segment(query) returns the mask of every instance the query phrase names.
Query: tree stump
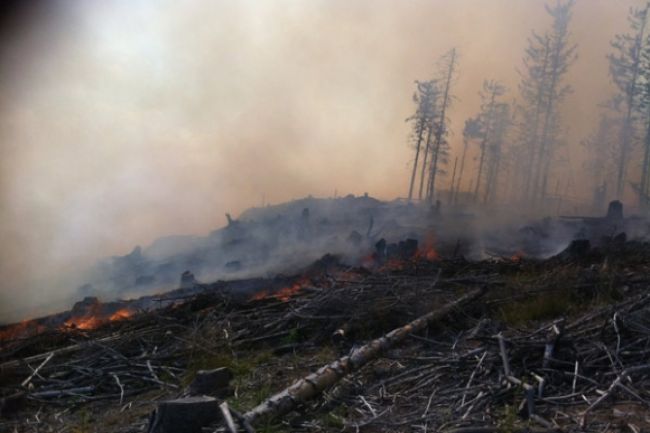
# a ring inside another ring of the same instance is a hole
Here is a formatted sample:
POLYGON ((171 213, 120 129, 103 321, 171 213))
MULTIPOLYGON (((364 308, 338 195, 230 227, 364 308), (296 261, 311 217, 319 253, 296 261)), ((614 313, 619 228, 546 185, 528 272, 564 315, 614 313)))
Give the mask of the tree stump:
POLYGON ((216 398, 207 396, 193 396, 179 399, 160 402, 156 410, 152 413, 147 433, 202 433, 202 428, 222 419, 219 402, 216 398))
POLYGON ((202 395, 225 397, 230 392, 229 383, 233 377, 232 373, 227 367, 222 367, 211 370, 199 370, 191 384, 189 386, 188 393, 195 396, 202 395))

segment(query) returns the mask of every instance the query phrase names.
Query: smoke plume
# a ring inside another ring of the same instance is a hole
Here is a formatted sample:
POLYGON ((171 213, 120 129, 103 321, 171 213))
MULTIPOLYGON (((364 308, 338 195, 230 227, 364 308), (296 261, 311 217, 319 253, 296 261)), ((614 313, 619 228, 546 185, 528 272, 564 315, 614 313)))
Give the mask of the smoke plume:
MULTIPOLYGON (((300 197, 371 193, 375 197, 387 199, 405 196, 412 150, 407 141, 415 79, 426 79, 434 72, 436 59, 454 46, 460 52, 460 74, 453 88, 456 99, 450 113, 452 158, 460 153, 463 121, 478 112, 478 93, 484 79, 500 79, 515 99, 523 51, 531 31, 549 26, 543 0, 447 0, 398 2, 385 0, 173 1, 169 0, 61 1, 12 1, 3 13, 0 47, 0 176, 0 241, 0 321, 19 319, 69 304, 79 271, 105 256, 126 254, 136 245, 147 245, 160 236, 174 234, 204 235, 225 223, 225 211, 236 215, 252 205, 276 203, 300 197)), ((625 31, 628 7, 644 3, 630 0, 578 0, 571 32, 581 56, 568 77, 575 90, 563 108, 570 141, 564 151, 575 179, 570 194, 577 196, 587 194, 579 178, 584 153, 579 143, 592 130, 598 117, 597 107, 612 91, 605 57, 613 34, 625 31)))

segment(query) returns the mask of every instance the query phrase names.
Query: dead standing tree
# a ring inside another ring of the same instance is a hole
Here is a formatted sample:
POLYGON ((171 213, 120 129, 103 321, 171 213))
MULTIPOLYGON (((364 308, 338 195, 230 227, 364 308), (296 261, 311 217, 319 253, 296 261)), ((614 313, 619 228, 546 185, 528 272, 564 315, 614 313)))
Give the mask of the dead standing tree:
POLYGON ((528 200, 531 184, 533 179, 531 174, 537 158, 540 117, 544 101, 544 89, 549 60, 549 39, 534 33, 530 41, 524 58, 525 70, 521 73, 522 77, 519 87, 523 102, 520 107, 523 114, 520 125, 520 134, 521 148, 525 165, 522 171, 524 177, 523 182, 522 200, 528 200))
POLYGON ((480 139, 479 162, 473 201, 478 201, 481 188, 484 184, 485 201, 488 197, 491 189, 496 183, 500 155, 501 141, 505 133, 505 125, 503 121, 507 121, 507 104, 500 103, 497 99, 505 94, 505 87, 498 82, 490 80, 484 82, 482 91, 480 93, 482 101, 480 114, 474 119, 466 122, 466 138, 472 137, 480 139), (475 126, 468 130, 467 124, 475 126))
POLYGON ((629 20, 632 34, 617 34, 611 44, 614 51, 608 57, 610 64, 610 73, 614 83, 619 90, 619 98, 622 102, 621 113, 622 119, 616 183, 616 193, 619 198, 623 196, 627 175, 629 155, 632 150, 635 136, 635 122, 640 108, 639 99, 641 93, 640 86, 644 46, 646 45, 646 38, 648 15, 648 4, 643 9, 630 9, 629 20))
POLYGON ((416 113, 406 121, 413 121, 413 129, 412 136, 415 143, 415 155, 409 187, 408 201, 411 201, 413 197, 416 176, 420 161, 420 156, 425 135, 427 135, 427 143, 425 146, 422 162, 420 189, 419 195, 421 199, 422 191, 422 184, 427 165, 427 159, 429 151, 428 144, 431 134, 433 121, 437 117, 436 112, 436 106, 439 96, 436 80, 431 80, 422 82, 416 81, 417 89, 413 96, 413 101, 417 104, 416 113))
POLYGON ((550 165, 553 156, 554 146, 558 142, 559 119, 558 106, 565 96, 571 92, 571 87, 567 85, 562 85, 562 79, 571 65, 577 58, 575 45, 569 45, 569 26, 572 14, 571 10, 575 0, 571 0, 565 3, 559 3, 554 7, 546 6, 547 13, 553 18, 553 29, 548 36, 550 43, 550 66, 546 92, 547 96, 540 142, 540 162, 537 166, 536 177, 534 184, 533 197, 534 203, 545 198, 550 165))
POLYGON ((468 146, 469 142, 469 138, 467 137, 465 132, 467 129, 467 122, 466 122, 463 134, 463 149, 461 157, 461 163, 458 176, 456 176, 455 180, 455 184, 452 185, 452 203, 455 204, 458 202, 458 196, 460 189, 461 182, 463 177, 468 146))
POLYGON ((496 201, 499 179, 502 170, 502 158, 503 150, 511 121, 509 104, 505 103, 501 103, 496 106, 494 115, 495 117, 492 139, 488 146, 486 164, 487 171, 486 176, 486 182, 483 200, 485 204, 496 201))
POLYGON ((441 81, 445 83, 439 110, 439 118, 435 124, 434 135, 434 140, 431 144, 431 161, 429 165, 429 176, 427 184, 427 192, 426 197, 429 202, 433 204, 435 193, 436 176, 442 172, 441 166, 447 163, 447 148, 448 144, 446 140, 448 132, 447 112, 451 105, 452 100, 451 89, 457 70, 458 57, 456 49, 454 48, 442 58, 442 66, 444 73, 444 77, 441 81))
POLYGON ((527 154, 526 159, 523 199, 533 204, 542 203, 546 195, 546 186, 559 128, 559 105, 571 90, 570 86, 561 83, 569 68, 576 58, 576 46, 569 43, 569 27, 574 0, 559 2, 554 6, 546 6, 546 10, 553 20, 552 29, 542 35, 533 32, 524 56, 524 69, 521 73, 520 92, 522 97, 525 122, 521 124, 525 150, 527 154))
MULTIPOLYGON (((640 106, 645 123, 645 133, 643 145, 643 157, 641 178, 639 186, 639 198, 641 209, 647 213, 650 209, 650 42, 650 36, 647 36, 645 47, 643 51, 643 67, 641 75, 644 83, 640 97, 640 106)), ((648 8, 650 8, 650 3, 645 9, 647 17, 648 8)))
POLYGON ((608 186, 612 184, 616 174, 616 168, 614 162, 617 156, 613 150, 616 149, 618 125, 617 119, 614 118, 605 113, 602 114, 597 128, 595 132, 581 143, 588 150, 589 158, 585 163, 585 169, 591 179, 593 186, 593 201, 592 205, 595 212, 606 207, 607 193, 608 186))

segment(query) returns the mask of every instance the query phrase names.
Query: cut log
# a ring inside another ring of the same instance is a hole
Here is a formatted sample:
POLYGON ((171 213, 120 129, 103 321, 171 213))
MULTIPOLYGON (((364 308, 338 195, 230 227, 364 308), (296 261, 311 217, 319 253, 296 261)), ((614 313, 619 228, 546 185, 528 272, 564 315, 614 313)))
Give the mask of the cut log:
POLYGON ((172 400, 164 401, 158 404, 157 408, 151 415, 148 433, 202 433, 202 428, 222 419, 221 415, 220 402, 215 398, 207 396, 196 396, 172 400))
POLYGON ((418 318, 402 327, 395 329, 382 337, 354 350, 350 354, 335 361, 321 368, 317 371, 299 380, 289 387, 274 395, 243 415, 248 422, 253 423, 260 419, 276 417, 289 412, 302 403, 316 396, 336 383, 346 375, 357 370, 387 350, 406 339, 409 334, 423 330, 430 324, 443 318, 459 307, 475 300, 484 294, 485 288, 475 290, 444 306, 418 318))

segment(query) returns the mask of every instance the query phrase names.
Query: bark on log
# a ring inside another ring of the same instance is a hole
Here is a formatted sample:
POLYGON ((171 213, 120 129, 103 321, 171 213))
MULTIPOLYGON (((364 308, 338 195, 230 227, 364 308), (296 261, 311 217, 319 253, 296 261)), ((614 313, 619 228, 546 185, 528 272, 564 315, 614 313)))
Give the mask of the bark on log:
POLYGON ((299 380, 289 387, 274 395, 244 414, 245 419, 251 423, 261 418, 279 416, 292 410, 300 404, 316 396, 336 383, 346 375, 357 370, 370 361, 376 358, 382 353, 404 340, 410 334, 425 329, 428 325, 445 317, 455 309, 477 299, 485 293, 485 288, 475 290, 444 306, 418 318, 402 327, 397 328, 385 335, 351 352, 351 354, 341 358, 321 368, 317 371, 299 380))

